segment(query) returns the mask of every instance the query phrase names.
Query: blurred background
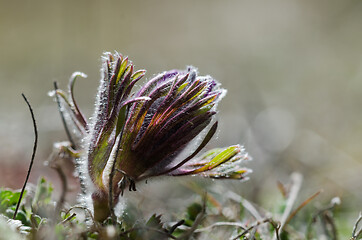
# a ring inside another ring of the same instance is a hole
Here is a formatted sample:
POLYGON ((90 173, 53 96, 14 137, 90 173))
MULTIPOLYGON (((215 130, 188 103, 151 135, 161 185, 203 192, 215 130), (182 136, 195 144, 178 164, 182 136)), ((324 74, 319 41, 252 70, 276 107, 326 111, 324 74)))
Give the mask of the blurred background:
MULTIPOLYGON (((56 172, 43 164, 50 156, 53 142, 66 140, 55 102, 47 94, 52 88, 55 80, 64 90, 73 71, 81 71, 88 74, 88 79, 78 79, 75 91, 79 103, 87 116, 91 115, 100 73, 100 57, 103 52, 116 50, 130 57, 138 69, 147 69, 147 79, 162 71, 175 68, 183 69, 188 65, 197 66, 201 75, 209 74, 221 82, 229 92, 219 105, 219 134, 207 147, 224 146, 239 143, 244 145, 254 160, 247 165, 254 170, 249 181, 242 184, 235 182, 212 183, 225 186, 266 208, 272 204, 273 195, 278 194, 277 181, 287 183, 291 173, 297 171, 304 175, 301 200, 323 188, 323 193, 318 197, 321 202, 327 202, 335 196, 341 197, 346 216, 352 216, 351 223, 362 208, 362 27, 362 2, 355 0, 331 0, 325 1, 299 0, 255 1, 251 0, 155 1, 44 1, 10 1, 0 0, 0 187, 20 188, 23 183, 30 159, 33 141, 33 130, 29 112, 20 94, 24 92, 33 106, 39 129, 39 147, 30 181, 35 183, 39 176, 45 176, 54 182, 55 190, 60 189, 56 172)), ((166 184, 162 181, 156 185, 166 188, 168 184, 173 184, 173 190, 184 181, 179 179, 166 184)), ((166 194, 159 190, 153 200, 155 204, 166 194)), ((205 185, 211 181, 199 180, 205 185)))

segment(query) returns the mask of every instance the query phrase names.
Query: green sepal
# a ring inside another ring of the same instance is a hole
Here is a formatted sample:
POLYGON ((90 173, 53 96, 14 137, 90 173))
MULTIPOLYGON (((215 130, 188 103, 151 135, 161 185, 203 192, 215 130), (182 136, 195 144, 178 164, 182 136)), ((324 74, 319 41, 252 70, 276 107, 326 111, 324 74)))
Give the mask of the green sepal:
POLYGON ((194 173, 198 173, 210 170, 230 160, 231 159, 241 151, 240 147, 237 145, 233 146, 231 146, 220 152, 220 149, 211 150, 211 152, 206 152, 206 157, 204 155, 204 158, 210 158, 208 157, 213 156, 212 158, 212 159, 201 167, 192 171, 192 175, 194 173), (218 155, 214 156, 213 155, 216 153, 218 155))

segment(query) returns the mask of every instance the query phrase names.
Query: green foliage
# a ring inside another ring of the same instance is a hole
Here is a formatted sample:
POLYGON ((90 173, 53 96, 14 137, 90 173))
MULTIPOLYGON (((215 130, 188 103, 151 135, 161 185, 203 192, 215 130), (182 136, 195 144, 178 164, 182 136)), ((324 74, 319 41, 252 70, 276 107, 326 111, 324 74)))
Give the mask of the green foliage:
MULTIPOLYGON (((160 214, 155 213, 146 220, 139 208, 130 203, 123 215, 119 217, 114 224, 109 217, 102 223, 93 222, 91 214, 86 208, 75 206, 56 213, 55 208, 55 203, 52 198, 53 186, 42 177, 33 191, 26 192, 15 221, 10 220, 6 223, 7 219, 11 219, 15 209, 20 194, 18 190, 0 189, 0 228, 7 239, 21 239, 21 235, 27 239, 113 239, 128 240, 159 239, 230 239, 248 239, 252 236, 257 240, 270 238, 274 236, 279 223, 275 220, 286 210, 287 195, 281 198, 274 203, 274 211, 268 213, 272 218, 264 217, 258 220, 251 214, 250 206, 243 201, 228 200, 228 197, 217 193, 209 194, 202 201, 198 200, 191 203, 182 211, 175 213, 173 222, 164 222, 160 214), (15 231, 5 226, 16 226, 15 231)), ((288 222, 280 232, 279 239, 319 239, 323 236, 332 239, 336 236, 344 238, 349 237, 353 226, 342 220, 347 217, 341 213, 332 200, 329 205, 317 209, 311 205, 306 206, 288 222)))
POLYGON ((188 226, 192 226, 198 214, 201 213, 202 209, 202 205, 198 203, 192 203, 192 204, 188 206, 186 213, 185 225, 188 226))
MULTIPOLYGON (((0 212, 4 212, 7 209, 13 206, 16 206, 20 196, 20 191, 13 191, 5 189, 1 189, 0 192, 0 212)), ((25 192, 24 195, 26 194, 25 192)))
MULTIPOLYGON (((37 184, 35 193, 29 195, 29 191, 24 191, 23 198, 15 219, 20 222, 11 222, 12 225, 16 224, 19 231, 23 234, 33 236, 39 230, 41 226, 47 222, 47 219, 52 212, 48 210, 54 209, 54 205, 52 201, 51 196, 53 189, 50 183, 47 183, 45 179, 41 178, 37 184)), ((12 219, 15 211, 16 206, 19 200, 20 194, 20 190, 0 189, 0 214, 7 219, 12 219)))
POLYGON ((52 199, 51 200, 53 189, 53 188, 50 182, 49 184, 44 178, 40 178, 38 182, 34 198, 33 199, 33 206, 36 205, 41 206, 50 204, 52 199))
MULTIPOLYGON (((20 196, 20 191, 14 191, 6 189, 1 189, 0 192, 0 213, 7 217, 8 218, 12 218, 14 214, 16 207, 18 201, 20 196)), ((16 217, 15 220, 19 220, 26 226, 30 226, 31 221, 28 217, 27 211, 26 211, 24 207, 20 208, 16 217)), ((23 197, 24 198, 26 194, 25 190, 23 197)))

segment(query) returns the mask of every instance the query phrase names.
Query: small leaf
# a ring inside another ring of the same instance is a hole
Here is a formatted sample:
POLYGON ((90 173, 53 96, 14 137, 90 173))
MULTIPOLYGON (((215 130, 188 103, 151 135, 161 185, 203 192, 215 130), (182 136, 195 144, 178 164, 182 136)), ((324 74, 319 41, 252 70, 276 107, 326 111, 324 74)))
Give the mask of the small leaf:
POLYGON ((192 224, 195 220, 198 215, 202 210, 202 205, 198 203, 192 203, 187 209, 187 217, 185 221, 186 225, 187 225, 191 226, 192 224))
POLYGON ((38 228, 42 220, 43 219, 39 216, 35 214, 31 214, 30 219, 33 227, 38 228))
POLYGON ((161 215, 159 215, 153 214, 148 221, 147 220, 146 226, 149 227, 162 230, 163 228, 163 224, 161 220, 161 215))
POLYGON ((210 170, 228 161, 241 151, 238 145, 234 145, 236 146, 231 146, 219 153, 214 157, 213 157, 211 161, 205 164, 204 166, 193 171, 192 173, 199 173, 201 172, 210 170))
POLYGON ((51 201, 51 197, 53 189, 52 185, 45 180, 45 178, 40 178, 38 182, 35 194, 33 201, 33 205, 37 205, 38 206, 44 204, 49 204, 51 201))
MULTIPOLYGON (((15 207, 18 201, 20 196, 20 192, 14 192, 10 190, 0 190, 0 213, 5 212, 5 210, 13 206, 15 207)), ((24 198, 26 194, 26 192, 25 190, 23 197, 24 198)))
POLYGON ((134 73, 133 74, 131 78, 132 80, 133 81, 141 78, 145 75, 146 71, 147 70, 139 70, 134 73))
POLYGON ((128 62, 128 57, 126 57, 122 62, 117 76, 116 83, 117 84, 118 84, 126 69, 128 62))
POLYGON ((22 210, 19 210, 17 213, 15 220, 19 220, 21 221, 23 225, 30 226, 30 222, 28 218, 27 220, 26 212, 25 214, 22 210))

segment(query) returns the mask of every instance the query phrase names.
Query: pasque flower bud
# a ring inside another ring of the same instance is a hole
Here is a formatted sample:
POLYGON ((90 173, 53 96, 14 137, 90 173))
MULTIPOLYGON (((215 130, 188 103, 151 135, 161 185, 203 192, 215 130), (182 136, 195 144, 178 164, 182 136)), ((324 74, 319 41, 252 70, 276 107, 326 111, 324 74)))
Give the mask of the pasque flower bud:
POLYGON ((236 145, 225 148, 213 149, 199 156, 200 152, 216 132, 217 126, 215 119, 217 102, 227 93, 216 80, 209 76, 199 76, 195 67, 189 67, 185 70, 173 70, 164 72, 155 76, 146 82, 137 92, 133 92, 133 87, 145 74, 145 70, 135 71, 131 61, 119 54, 104 53, 103 63, 94 114, 89 121, 85 120, 74 100, 73 91, 74 80, 71 80, 69 97, 61 91, 57 91, 58 95, 62 97, 70 122, 78 128, 76 132, 82 137, 80 165, 79 169, 81 178, 90 183, 86 184, 86 192, 92 191, 91 195, 93 200, 95 219, 102 220, 109 216, 109 197, 110 193, 115 204, 127 186, 130 190, 136 190, 136 183, 141 180, 162 175, 178 176, 189 175, 197 175, 219 179, 245 179, 250 170, 241 166, 244 160, 250 159, 242 146, 236 145))

